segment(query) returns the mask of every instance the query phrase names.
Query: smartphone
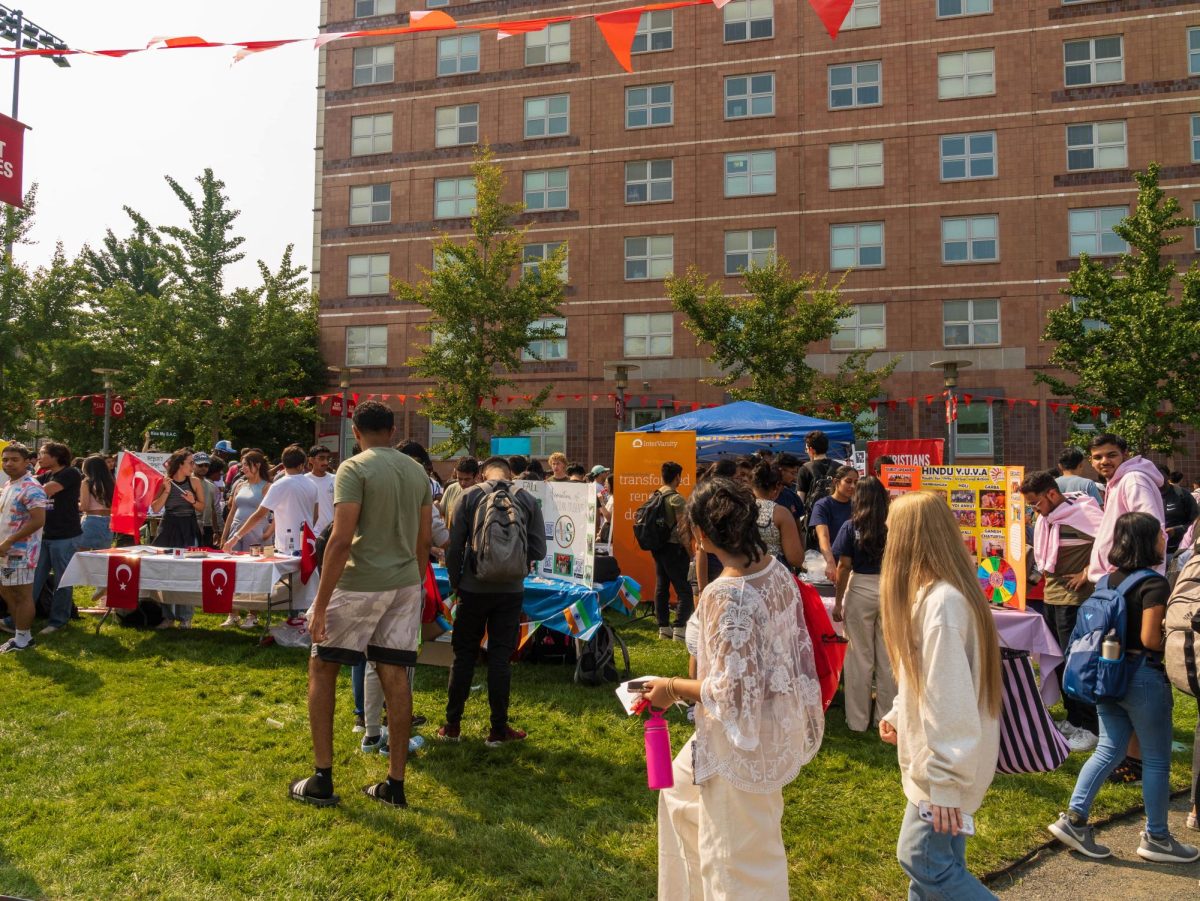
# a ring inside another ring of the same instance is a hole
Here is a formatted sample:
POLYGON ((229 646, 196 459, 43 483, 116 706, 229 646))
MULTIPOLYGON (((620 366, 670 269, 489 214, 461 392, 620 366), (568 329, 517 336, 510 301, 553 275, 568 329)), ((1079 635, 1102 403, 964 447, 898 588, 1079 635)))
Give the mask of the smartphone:
POLYGON ((646 691, 649 682, 642 680, 634 680, 627 683, 626 688, 631 693, 638 693, 646 691))
MULTIPOLYGON (((961 813, 962 827, 959 834, 969 836, 975 835, 975 829, 973 817, 969 814, 961 813)), ((933 823, 933 814, 927 801, 921 801, 918 806, 919 816, 922 821, 933 823)))

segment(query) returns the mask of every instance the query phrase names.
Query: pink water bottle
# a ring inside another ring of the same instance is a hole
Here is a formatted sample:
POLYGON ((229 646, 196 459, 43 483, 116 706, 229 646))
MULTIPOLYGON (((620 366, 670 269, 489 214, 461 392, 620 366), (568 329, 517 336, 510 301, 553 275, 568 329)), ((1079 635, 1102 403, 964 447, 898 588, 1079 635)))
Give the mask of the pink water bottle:
POLYGON ((648 785, 651 790, 659 790, 673 787, 673 764, 668 726, 662 711, 652 710, 645 723, 645 743, 648 785))

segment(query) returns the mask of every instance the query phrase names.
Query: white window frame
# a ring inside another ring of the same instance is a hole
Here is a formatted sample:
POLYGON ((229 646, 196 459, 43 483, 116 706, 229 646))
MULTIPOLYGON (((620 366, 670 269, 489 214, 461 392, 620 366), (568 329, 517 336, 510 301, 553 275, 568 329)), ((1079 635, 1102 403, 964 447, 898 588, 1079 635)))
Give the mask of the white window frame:
POLYGON ((764 117, 771 117, 775 115, 775 72, 762 72, 743 75, 725 76, 724 81, 724 119, 733 120, 764 117), (764 78, 770 78, 770 91, 754 91, 754 79, 764 78), (745 92, 730 94, 730 84, 740 79, 745 79, 745 92), (739 115, 730 113, 730 103, 745 102, 746 113, 739 115), (754 112, 755 101, 769 100, 770 110, 767 112, 754 112))
POLYGON ((626 161, 624 165, 625 183, 625 205, 635 205, 672 202, 674 198, 673 193, 673 158, 626 161), (641 187, 645 192, 645 199, 631 199, 630 188, 641 187), (655 188, 665 184, 669 195, 654 197, 655 188), (631 167, 644 167, 644 176, 638 178, 635 172, 631 177, 631 167), (667 176, 660 174, 664 163, 668 172, 667 176), (660 173, 655 175, 656 165, 660 173))
POLYGON ((624 281, 661 281, 673 274, 674 267, 673 254, 673 235, 647 235, 624 237, 624 281), (645 268, 646 275, 630 275, 630 266, 641 262, 645 268), (645 242, 641 248, 634 242, 645 242))
POLYGON ((953 134, 939 136, 939 163, 940 179, 944 182, 996 178, 998 173, 997 153, 998 133, 991 131, 953 134), (972 139, 987 136, 991 139, 991 151, 987 153, 975 152, 972 148, 972 139), (947 176, 945 168, 948 161, 957 161, 961 159, 964 166, 964 176, 947 176), (973 162, 991 159, 991 173, 984 175, 971 174, 973 162), (945 141, 962 139, 964 150, 963 154, 946 154, 945 141))
POLYGON ((529 429, 527 436, 530 440, 530 456, 544 458, 555 452, 565 452, 567 444, 567 410, 539 410, 539 414, 552 420, 552 424, 548 427, 529 429))
POLYGON ((958 418, 955 430, 955 446, 956 458, 969 457, 990 457, 994 456, 995 439, 994 407, 984 402, 958 405, 958 418), (971 425, 970 421, 976 414, 986 419, 987 427, 986 434, 968 432, 964 435, 963 428, 964 422, 971 425), (986 438, 986 450, 982 450, 983 444, 964 446, 964 441, 977 441, 986 438))
POLYGON ((347 295, 356 297, 384 295, 390 293, 390 254, 356 254, 347 257, 347 295), (366 271, 355 272, 355 268, 366 271))
POLYGON ((555 362, 567 359, 568 345, 567 319, 563 317, 548 317, 538 320, 535 324, 540 327, 555 328, 558 337, 535 340, 522 350, 521 355, 523 361, 532 362, 555 362))
POLYGON ((844 110, 882 106, 882 60, 870 60, 870 61, 835 64, 827 67, 827 94, 828 110, 844 110), (844 84, 834 84, 835 72, 849 69, 850 81, 844 84), (848 91, 850 95, 850 103, 835 103, 835 93, 840 95, 848 91), (875 100, 860 100, 862 92, 869 92, 873 88, 875 92, 875 100), (866 67, 874 67, 874 78, 870 77, 870 71, 866 67))
POLYGON ((1127 127, 1125 119, 1069 124, 1065 126, 1066 157, 1067 171, 1082 171, 1124 169, 1128 164, 1127 141, 1127 127), (1075 165, 1082 160, 1081 154, 1090 154, 1091 165, 1075 165), (1119 127, 1119 138, 1113 136, 1114 126, 1119 127), (1119 159, 1114 159, 1117 155, 1119 149, 1119 159), (1101 132, 1107 133, 1101 138, 1101 132), (1083 129, 1089 130, 1084 134, 1083 129))
POLYGON ((772 195, 776 193, 776 150, 766 150, 724 154, 724 196, 728 198, 772 195), (731 172, 731 166, 735 167, 742 166, 740 170, 731 172))
POLYGON ((1193 163, 1200 163, 1200 114, 1191 116, 1191 159, 1193 163))
POLYGON ((1195 76, 1200 75, 1200 27, 1187 28, 1187 46, 1188 72, 1189 76, 1195 76))
POLYGON ((635 429, 662 421, 668 417, 668 410, 658 407, 627 408, 630 419, 630 429, 635 429))
POLYGON ((856 223, 836 223, 830 225, 830 270, 838 270, 873 268, 883 268, 885 264, 885 226, 883 221, 856 223), (878 247, 879 255, 878 262, 863 262, 863 249, 878 247), (839 251, 843 258, 848 250, 853 256, 852 262, 839 258, 839 251))
POLYGON ((1115 256, 1129 251, 1128 244, 1113 231, 1111 226, 1104 228, 1103 223, 1106 214, 1120 213, 1117 222, 1129 215, 1129 208, 1126 204, 1113 206, 1070 209, 1068 213, 1069 257, 1074 258, 1085 252, 1091 257, 1104 256, 1115 256), (1076 239, 1092 238, 1096 250, 1076 249, 1076 239), (1104 242, 1107 238, 1110 242, 1110 249, 1104 250, 1104 242), (1118 249, 1116 241, 1121 245, 1118 249))
MULTIPOLYGON (((523 245, 522 251, 521 276, 525 276, 538 268, 539 263, 550 257, 558 247, 566 243, 564 240, 547 242, 539 242, 523 245)), ((569 250, 568 255, 564 256, 562 267, 559 274, 560 280, 565 284, 568 280, 569 250)))
POLYGON ((766 266, 777 252, 777 233, 775 228, 762 228, 725 231, 724 238, 725 275, 729 277, 739 277, 743 270, 756 266, 766 266), (745 266, 739 266, 736 260, 731 266, 731 257, 746 257, 745 266), (744 248, 736 246, 731 249, 731 243, 745 244, 744 248))
POLYGON ((880 351, 886 349, 886 304, 882 303, 853 304, 850 314, 840 320, 838 329, 830 339, 830 347, 832 352, 848 352, 864 350, 880 351), (869 312, 873 317, 878 313, 878 322, 862 323, 863 312, 869 312), (874 336, 877 332, 878 340, 865 337, 869 335, 874 336))
POLYGON ((842 25, 842 31, 876 27, 881 25, 881 0, 855 0, 842 25))
POLYGON ((355 18, 360 19, 395 14, 396 8, 395 0, 355 0, 355 18))
POLYGON ((531 170, 523 173, 523 198, 527 212, 536 212, 568 209, 570 191, 569 168, 562 167, 551 169, 531 170), (540 195, 540 202, 531 203, 531 197, 536 198, 540 195), (561 204, 554 200, 558 194, 562 195, 561 204), (558 181, 561 175, 561 184, 551 184, 552 179, 558 181), (540 178, 540 187, 537 183, 540 178))
POLYGON ((999 241, 999 214, 986 214, 973 216, 945 217, 941 218, 941 256, 943 265, 957 265, 1000 262, 999 241), (948 259, 947 245, 951 243, 965 245, 967 256, 963 259, 948 259), (965 225, 965 237, 947 237, 947 227, 952 226, 965 225), (994 256, 988 257, 977 254, 989 240, 994 248, 994 256), (985 231, 990 226, 992 232, 990 236, 985 231))
POLYGON ((958 18, 989 14, 993 12, 993 0, 936 0, 936 17, 939 19, 958 18))
POLYGON ((345 330, 345 365, 358 367, 373 366, 386 366, 387 360, 388 328, 384 325, 377 326, 348 326, 345 330))
POLYGON ((378 153, 390 153, 393 146, 393 116, 389 113, 371 114, 351 118, 351 156, 371 155, 378 153), (364 126, 369 123, 371 132, 362 134, 354 134, 359 125, 364 126), (378 130, 378 126, 386 121, 386 132, 378 130), (363 142, 369 142, 369 149, 362 149, 363 142))
POLYGON ((524 98, 524 129, 523 134, 526 139, 535 139, 561 137, 570 134, 570 94, 554 94, 524 98), (566 104, 565 112, 556 112, 551 109, 554 101, 565 100, 566 104), (539 133, 530 133, 530 123, 540 120, 543 130, 539 133), (545 113, 531 113, 531 104, 545 104, 545 113), (564 125, 561 131, 553 131, 553 123, 559 119, 563 121, 564 125))
POLYGON ((353 226, 372 225, 391 222, 391 184, 385 183, 357 186, 352 186, 349 190, 349 224, 353 226))
POLYGON ((569 62, 571 55, 571 22, 551 23, 538 32, 530 32, 525 35, 524 66, 538 66, 569 62))
POLYGON ((945 101, 959 100, 994 95, 996 91, 995 52, 994 47, 938 54, 937 62, 938 82, 938 99, 945 101))
POLYGON ((672 126, 674 122, 673 110, 674 106, 674 94, 672 81, 654 84, 633 86, 625 88, 625 129, 632 130, 672 126), (665 108, 669 115, 668 121, 654 122, 655 113, 665 108), (655 92, 666 87, 669 97, 665 100, 654 100, 655 92), (631 124, 631 116, 636 113, 644 114, 645 122, 641 124, 631 124), (636 103, 632 99, 632 95, 645 91, 645 101, 636 103))
POLYGON ((723 39, 726 44, 770 39, 775 36, 773 0, 732 0, 722 8, 723 20, 723 39), (744 29, 743 36, 736 36, 738 28, 744 29), (757 36, 753 33, 757 24, 760 32, 757 36), (769 23, 766 29, 761 28, 763 22, 769 23), (769 11, 764 17, 763 13, 764 7, 769 11))
POLYGON ((867 187, 878 187, 884 185, 884 141, 859 142, 835 144, 829 145, 829 182, 831 190, 844 190, 867 187), (835 173, 848 172, 853 174, 853 183, 837 185, 835 173), (848 163, 839 161, 835 166, 835 156, 840 157, 847 148, 852 150, 852 158, 848 163), (871 160, 863 163, 862 158, 868 150, 874 151, 878 149, 878 162, 871 160), (874 169, 878 169, 878 181, 863 180, 864 175, 870 176, 874 169))
POLYGON ((352 67, 352 86, 357 87, 394 83, 394 44, 388 44, 356 48, 353 50, 352 67))
POLYGON ((479 121, 479 103, 471 103, 453 106, 439 107, 435 109, 435 147, 445 147, 470 145, 478 143, 479 121))
MULTIPOLYGON (((1200 223, 1193 228, 1194 249, 1200 253, 1200 223)), ((1193 205, 1192 218, 1200 222, 1200 201, 1193 201, 1193 205)))
POLYGON ((625 314, 623 318, 623 358, 671 357, 674 353, 674 315, 668 312, 625 314), (640 353, 636 344, 631 347, 631 342, 644 341, 640 353), (631 326, 638 330, 631 331, 631 326))
POLYGON ((661 52, 666 52, 673 49, 673 10, 655 10, 642 13, 635 34, 631 54, 639 54, 661 52), (656 37, 660 39, 665 34, 667 38, 666 46, 654 46, 656 37))
POLYGON ((438 37, 436 44, 436 57, 435 68, 437 77, 450 77, 458 75, 476 73, 480 71, 480 35, 476 33, 438 37), (443 52, 451 47, 454 52, 443 52), (448 69, 445 64, 452 64, 448 69))
POLYGON ((1123 35, 1105 35, 1063 42, 1064 86, 1069 89, 1104 84, 1120 83, 1124 81, 1124 71, 1123 52, 1124 48, 1123 35), (1097 58, 1097 42, 1115 39, 1118 41, 1118 53, 1116 57, 1109 56, 1097 58), (1069 48, 1086 45, 1087 57, 1072 60, 1068 58, 1069 48), (1087 81, 1072 81, 1068 76, 1072 69, 1081 72, 1086 69, 1087 81), (1110 74, 1102 77, 1099 73, 1102 65, 1106 72, 1115 64, 1118 70, 1116 78, 1110 74))
POLYGON ((440 178, 434 181, 434 219, 450 219, 467 218, 474 215, 476 206, 477 188, 473 176, 440 178), (445 202, 453 204, 453 211, 447 213, 442 206, 445 202), (443 186, 454 189, 451 193, 442 194, 443 186), (465 209, 469 201, 470 210, 465 209))
MULTIPOLYGON (((1085 332, 1105 330, 1109 328, 1108 324, 1099 319, 1083 318, 1080 323, 1085 332)), ((1071 296, 1069 302, 1073 310, 1078 311, 1080 305, 1084 298, 1077 296, 1071 296)))
POLYGON ((960 299, 943 301, 942 321, 943 325, 943 347, 948 348, 1001 346, 1000 300, 996 298, 985 298, 983 299, 960 299), (966 319, 947 319, 948 305, 952 303, 964 303, 968 305, 966 319), (967 342, 951 341, 947 332, 948 328, 965 326, 967 327, 967 342), (976 314, 976 304, 995 304, 995 318, 985 318, 976 314), (981 340, 977 335, 977 329, 995 326, 995 341, 981 340))

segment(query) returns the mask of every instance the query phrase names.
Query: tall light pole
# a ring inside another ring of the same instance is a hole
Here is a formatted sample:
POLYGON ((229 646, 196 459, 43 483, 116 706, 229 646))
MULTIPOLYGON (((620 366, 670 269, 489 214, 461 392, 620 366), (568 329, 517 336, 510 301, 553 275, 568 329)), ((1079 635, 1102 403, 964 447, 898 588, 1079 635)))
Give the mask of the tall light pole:
POLYGON ((618 363, 606 365, 604 369, 613 371, 617 391, 614 403, 614 411, 618 431, 623 430, 625 417, 625 392, 629 383, 629 374, 639 369, 639 365, 633 364, 618 363))
POLYGON ((342 405, 342 414, 339 423, 339 462, 348 458, 348 436, 345 421, 348 408, 348 390, 351 384, 350 379, 351 375, 361 373, 362 369, 350 367, 328 366, 328 370, 339 375, 339 385, 341 389, 342 405))
POLYGON ((93 368, 92 372, 102 376, 105 393, 105 402, 102 452, 105 456, 109 453, 110 441, 110 423, 112 400, 112 380, 111 376, 120 372, 120 370, 108 368, 93 368))
POLYGON ((946 403, 947 444, 944 457, 947 465, 953 465, 956 461, 957 415, 957 387, 959 370, 971 366, 971 360, 944 360, 931 363, 930 368, 942 370, 946 403))

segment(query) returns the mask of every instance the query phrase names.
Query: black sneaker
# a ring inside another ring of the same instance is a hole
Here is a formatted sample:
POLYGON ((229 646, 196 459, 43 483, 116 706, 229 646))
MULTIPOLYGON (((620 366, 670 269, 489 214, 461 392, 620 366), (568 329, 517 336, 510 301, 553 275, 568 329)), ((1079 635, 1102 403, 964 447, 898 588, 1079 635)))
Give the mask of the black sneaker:
POLYGON ((0 645, 0 654, 4 654, 28 650, 34 648, 36 643, 35 639, 31 636, 26 644, 22 645, 17 643, 17 639, 14 637, 0 645))
POLYGON ((1095 839, 1095 831, 1093 827, 1084 825, 1076 825, 1072 823, 1067 813, 1060 813, 1058 820, 1048 826, 1048 830, 1060 841, 1072 849, 1092 859, 1104 859, 1110 857, 1112 852, 1108 847, 1098 844, 1095 839))

